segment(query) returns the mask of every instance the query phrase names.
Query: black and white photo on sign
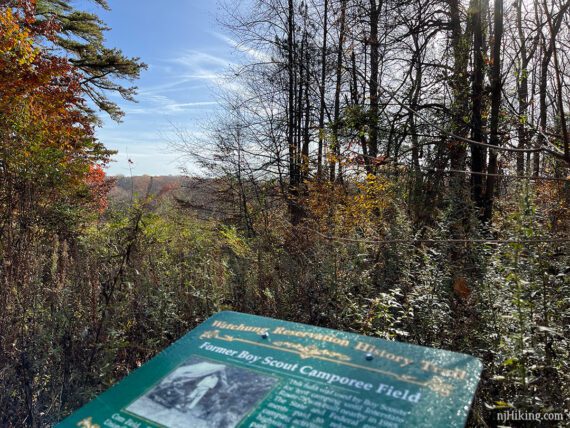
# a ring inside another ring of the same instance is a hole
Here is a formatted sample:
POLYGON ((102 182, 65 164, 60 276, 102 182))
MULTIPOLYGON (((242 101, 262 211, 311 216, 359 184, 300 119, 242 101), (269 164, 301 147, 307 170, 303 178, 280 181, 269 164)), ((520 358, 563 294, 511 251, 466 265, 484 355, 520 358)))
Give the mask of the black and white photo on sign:
POLYGON ((131 413, 170 428, 186 428, 190 426, 194 428, 231 428, 236 426, 268 393, 278 381, 275 377, 262 374, 252 370, 200 358, 193 357, 170 373, 144 395, 129 405, 125 410, 131 413))

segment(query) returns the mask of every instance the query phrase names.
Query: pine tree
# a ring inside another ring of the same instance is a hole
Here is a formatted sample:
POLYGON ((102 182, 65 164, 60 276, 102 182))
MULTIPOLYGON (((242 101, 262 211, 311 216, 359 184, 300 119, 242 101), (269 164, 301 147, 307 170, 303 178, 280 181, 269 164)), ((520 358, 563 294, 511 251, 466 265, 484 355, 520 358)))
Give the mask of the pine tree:
MULTIPOLYGON (((110 29, 96 14, 75 9, 69 0, 38 0, 35 12, 38 25, 44 25, 48 22, 55 23, 59 29, 52 42, 68 56, 70 62, 79 72, 82 76, 81 84, 84 91, 99 109, 107 113, 115 120, 119 121, 123 115, 119 106, 108 98, 108 94, 113 92, 118 93, 126 100, 133 101, 136 93, 136 86, 124 86, 116 79, 131 82, 139 78, 141 70, 145 69, 146 65, 137 57, 131 58, 124 55, 121 50, 105 46, 104 33, 110 29)), ((108 11, 109 7, 105 0, 92 0, 108 11)))

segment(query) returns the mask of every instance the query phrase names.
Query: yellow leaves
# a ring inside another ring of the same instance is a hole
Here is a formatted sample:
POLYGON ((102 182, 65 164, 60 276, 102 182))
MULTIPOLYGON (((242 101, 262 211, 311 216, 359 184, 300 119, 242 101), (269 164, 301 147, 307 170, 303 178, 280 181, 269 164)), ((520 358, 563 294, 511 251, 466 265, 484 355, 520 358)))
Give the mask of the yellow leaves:
POLYGON ((0 56, 7 56, 10 61, 15 62, 20 66, 32 64, 40 51, 34 47, 34 41, 28 30, 21 27, 16 16, 15 16, 10 8, 5 8, 0 13, 0 56))
POLYGON ((221 231, 220 230, 221 235, 229 249, 238 257, 245 257, 249 255, 251 251, 250 247, 247 243, 239 234, 235 227, 223 227, 221 231))
POLYGON ((327 216, 331 206, 335 206, 341 203, 344 199, 342 188, 328 181, 309 181, 306 183, 308 196, 304 202, 304 204, 314 217, 319 218, 323 218, 327 216))
POLYGON ((383 222, 383 213, 390 204, 391 198, 391 184, 386 178, 368 174, 365 179, 357 183, 355 192, 351 192, 347 197, 346 203, 339 207, 337 214, 337 224, 342 226, 345 230, 362 230, 369 229, 378 232, 378 228, 383 222))
POLYGON ((45 38, 47 33, 43 27, 33 26, 33 16, 16 8, 0 8, 0 105, 2 120, 0 131, 7 136, 2 144, 10 149, 4 151, 4 161, 21 179, 49 189, 50 196, 45 199, 46 204, 52 203, 55 194, 63 200, 69 200, 69 194, 77 195, 80 204, 91 203, 85 196, 88 188, 85 182, 89 176, 89 165, 93 162, 106 160, 107 153, 92 143, 93 130, 90 117, 83 112, 84 103, 79 74, 66 58, 57 56, 37 43, 38 38, 45 38))
POLYGON ((337 235, 341 236, 345 235, 350 236, 356 231, 370 230, 376 234, 380 232, 385 222, 385 215, 387 208, 392 206, 394 185, 386 178, 370 174, 356 182, 355 186, 347 186, 331 183, 327 181, 321 182, 307 182, 307 196, 303 202, 311 214, 312 218, 318 222, 321 230, 327 230, 332 227, 337 235))
POLYGON ((334 152, 331 151, 326 154, 326 159, 328 163, 337 163, 342 161, 342 158, 336 155, 334 152))
POLYGON ((388 201, 388 191, 390 187, 390 184, 387 179, 370 174, 368 174, 365 180, 357 185, 359 193, 353 197, 353 202, 351 205, 354 209, 365 212, 366 214, 379 213, 386 208, 388 201))

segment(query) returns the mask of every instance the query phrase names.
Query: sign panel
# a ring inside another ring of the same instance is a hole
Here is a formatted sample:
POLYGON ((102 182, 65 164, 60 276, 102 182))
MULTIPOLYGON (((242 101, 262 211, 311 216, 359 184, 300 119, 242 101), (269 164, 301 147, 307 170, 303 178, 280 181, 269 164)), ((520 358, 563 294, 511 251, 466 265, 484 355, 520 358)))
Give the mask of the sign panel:
POLYGON ((221 312, 206 321, 112 388, 56 426, 63 428, 73 427, 94 428, 211 428, 251 427, 255 428, 386 427, 464 427, 481 371, 481 363, 477 359, 467 355, 377 339, 349 333, 233 312, 221 312))

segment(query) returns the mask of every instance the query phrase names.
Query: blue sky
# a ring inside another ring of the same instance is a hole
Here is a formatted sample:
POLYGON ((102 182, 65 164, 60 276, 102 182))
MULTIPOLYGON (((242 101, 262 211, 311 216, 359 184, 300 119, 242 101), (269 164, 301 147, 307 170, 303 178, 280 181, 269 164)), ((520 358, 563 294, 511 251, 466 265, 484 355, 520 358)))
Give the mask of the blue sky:
POLYGON ((139 88, 138 103, 130 103, 113 96, 126 113, 121 124, 104 117, 104 126, 97 131, 97 136, 107 147, 118 151, 108 170, 109 174, 131 175, 128 159, 132 160, 132 175, 166 175, 179 173, 180 155, 169 148, 168 142, 173 136, 175 127, 190 133, 201 133, 206 121, 216 110, 215 89, 224 90, 225 81, 222 77, 236 56, 231 40, 223 34, 223 28, 216 21, 219 11, 217 0, 109 0, 112 11, 106 12, 92 3, 86 4, 81 0, 77 6, 95 12, 113 29, 107 33, 107 46, 120 48, 127 56, 139 56, 149 67, 135 84, 139 88))

